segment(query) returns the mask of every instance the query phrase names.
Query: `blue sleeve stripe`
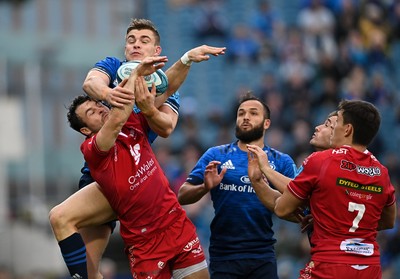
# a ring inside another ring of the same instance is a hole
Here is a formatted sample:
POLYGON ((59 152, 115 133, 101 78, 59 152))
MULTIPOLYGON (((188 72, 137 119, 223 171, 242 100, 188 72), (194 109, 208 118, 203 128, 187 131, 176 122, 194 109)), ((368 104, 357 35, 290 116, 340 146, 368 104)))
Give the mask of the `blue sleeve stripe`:
POLYGON ((179 115, 178 108, 177 106, 169 102, 166 102, 162 105, 166 105, 170 107, 175 113, 179 115))

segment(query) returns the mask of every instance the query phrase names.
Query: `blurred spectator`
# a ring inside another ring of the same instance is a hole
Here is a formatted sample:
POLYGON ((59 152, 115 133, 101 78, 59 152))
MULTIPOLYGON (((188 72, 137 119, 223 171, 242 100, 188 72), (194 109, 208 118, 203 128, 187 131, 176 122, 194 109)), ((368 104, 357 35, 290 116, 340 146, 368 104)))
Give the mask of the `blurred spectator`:
POLYGON ((278 90, 278 86, 276 78, 274 74, 272 73, 265 73, 261 78, 260 84, 256 91, 256 94, 259 98, 264 99, 265 99, 268 94, 278 90))
POLYGON ((279 50, 279 58, 280 64, 278 67, 278 76, 283 85, 286 83, 291 82, 292 79, 299 79, 307 83, 313 79, 315 75, 315 71, 313 67, 307 59, 304 53, 304 46, 302 43, 301 30, 294 28, 288 29, 288 31, 286 40, 282 40, 280 46, 278 46, 279 50))
POLYGON ((393 0, 392 3, 388 9, 389 11, 388 22, 390 26, 390 31, 389 33, 391 37, 390 37, 393 41, 397 41, 400 40, 400 0, 393 0))
POLYGON ((363 67, 365 67, 367 63, 367 52, 365 46, 364 46, 361 34, 358 30, 353 30, 351 31, 350 31, 346 41, 343 42, 347 45, 344 47, 348 48, 350 58, 353 63, 363 67))
POLYGON ((225 38, 228 32, 229 28, 229 24, 226 15, 224 5, 224 0, 202 0, 204 1, 199 1, 195 7, 195 11, 196 15, 193 21, 194 23, 194 27, 197 38, 203 42, 207 38, 225 38))
POLYGON ((346 99, 353 100, 351 99, 365 100, 365 97, 368 85, 368 79, 365 70, 359 66, 355 66, 351 71, 348 76, 342 80, 341 85, 341 98, 346 99))
POLYGON ((340 79, 341 80, 349 74, 355 63, 353 61, 351 57, 351 53, 349 48, 346 42, 342 42, 339 46, 339 56, 335 62, 337 68, 339 73, 340 79))
POLYGON ((317 109, 321 110, 322 109, 328 113, 335 110, 340 100, 341 100, 340 95, 338 90, 338 86, 337 82, 333 77, 327 76, 322 79, 322 87, 320 91, 320 94, 317 95, 312 102, 312 107, 315 109, 313 110, 317 109))
POLYGON ((337 45, 334 37, 335 25, 335 19, 333 13, 323 5, 322 0, 311 0, 310 6, 303 8, 298 15, 298 24, 303 32, 304 38, 304 48, 307 59, 312 63, 317 64, 319 63, 321 54, 329 55, 334 58, 337 56, 337 45))
POLYGON ((322 80, 326 78, 332 78, 335 82, 339 82, 342 77, 341 73, 336 62, 333 58, 328 55, 322 55, 321 58, 320 62, 317 69, 318 79, 322 80))
POLYGON ((380 1, 373 1, 367 0, 362 7, 362 11, 360 16, 359 25, 359 29, 361 33, 363 39, 363 43, 366 49, 368 49, 375 43, 377 36, 381 40, 382 46, 384 50, 386 50, 388 41, 388 34, 390 30, 388 27, 387 17, 384 7, 380 1))
POLYGON ((366 100, 378 106, 390 105, 392 103, 393 99, 392 93, 385 82, 385 78, 381 72, 375 71, 371 74, 371 76, 370 83, 367 90, 366 95, 366 100))
POLYGON ((239 23, 233 27, 232 33, 227 41, 227 49, 230 51, 227 51, 226 55, 230 62, 243 63, 247 63, 249 62, 254 63, 258 63, 259 54, 260 50, 260 45, 247 25, 239 23))
POLYGON ((339 43, 346 39, 349 35, 352 30, 356 30, 358 27, 359 18, 360 14, 359 13, 359 9, 358 0, 338 0, 337 8, 334 12, 336 25, 335 32, 335 37, 337 42, 339 43))
POLYGON ((252 30, 256 32, 258 40, 262 42, 266 40, 272 40, 274 31, 277 25, 283 24, 280 17, 278 13, 270 4, 270 0, 258 0, 255 9, 251 11, 250 17, 250 21, 249 23, 252 30))

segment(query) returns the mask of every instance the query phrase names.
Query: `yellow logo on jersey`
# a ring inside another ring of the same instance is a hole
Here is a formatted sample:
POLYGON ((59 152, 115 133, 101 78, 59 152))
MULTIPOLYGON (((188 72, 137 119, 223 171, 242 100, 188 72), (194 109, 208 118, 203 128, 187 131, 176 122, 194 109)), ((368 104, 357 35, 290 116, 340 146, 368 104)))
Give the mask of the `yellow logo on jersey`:
POLYGON ((339 186, 345 187, 357 190, 361 190, 374 193, 382 193, 383 189, 383 187, 382 186, 372 185, 363 185, 353 181, 343 178, 337 178, 336 184, 339 186))

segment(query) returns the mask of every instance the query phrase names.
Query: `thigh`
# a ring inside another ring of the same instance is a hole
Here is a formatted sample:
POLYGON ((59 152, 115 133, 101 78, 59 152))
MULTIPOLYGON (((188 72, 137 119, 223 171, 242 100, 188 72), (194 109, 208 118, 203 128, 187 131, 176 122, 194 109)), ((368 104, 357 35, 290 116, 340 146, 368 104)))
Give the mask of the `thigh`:
POLYGON ((59 205, 69 221, 73 223, 78 228, 103 224, 116 218, 115 214, 107 200, 101 191, 100 186, 95 182, 94 182, 76 192, 59 205))
POLYGON ((175 222, 175 224, 168 229, 168 236, 170 244, 175 244, 175 254, 172 263, 172 269, 174 270, 187 268, 193 272, 193 268, 190 267, 196 266, 200 264, 205 269, 207 265, 204 266, 205 257, 204 250, 201 244, 198 236, 196 232, 196 228, 190 220, 186 217, 180 222, 175 222), (176 239, 177 234, 180 238, 176 239))

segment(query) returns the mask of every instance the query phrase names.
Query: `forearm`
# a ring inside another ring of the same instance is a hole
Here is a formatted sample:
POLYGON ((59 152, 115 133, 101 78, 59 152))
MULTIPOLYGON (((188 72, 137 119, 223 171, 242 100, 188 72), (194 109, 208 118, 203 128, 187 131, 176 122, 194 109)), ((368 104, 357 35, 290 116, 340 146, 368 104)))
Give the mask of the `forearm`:
POLYGON ((190 67, 182 63, 180 59, 174 63, 170 68, 166 70, 166 74, 168 78, 168 88, 166 92, 162 95, 160 97, 164 97, 162 98, 160 98, 161 104, 169 97, 173 94, 178 90, 185 80, 189 72, 190 68, 190 67), (164 98, 163 102, 162 100, 164 98))
POLYGON ((253 189, 255 190, 256 194, 263 205, 267 208, 272 211, 274 211, 275 203, 276 203, 276 199, 281 196, 280 192, 272 188, 262 179, 259 180, 251 181, 253 189))
POLYGON ((184 183, 179 190, 178 195, 178 200, 181 205, 185 205, 194 203, 198 201, 205 195, 209 192, 205 189, 204 184, 197 185, 193 185, 188 183, 184 183))
POLYGON ((158 135, 165 138, 169 136, 172 132, 175 127, 175 126, 170 116, 166 113, 161 111, 155 107, 154 107, 144 112, 143 110, 142 112, 146 119, 148 123, 150 128, 158 135))
POLYGON ((274 185, 275 188, 282 194, 289 183, 292 179, 287 177, 280 173, 276 171, 269 167, 265 166, 261 169, 261 170, 266 177, 270 184, 274 185))
POLYGON ((97 100, 106 100, 106 98, 110 90, 112 90, 104 80, 104 77, 101 77, 101 74, 97 74, 92 71, 88 76, 84 82, 83 87, 84 92, 90 96, 91 97, 97 100))

